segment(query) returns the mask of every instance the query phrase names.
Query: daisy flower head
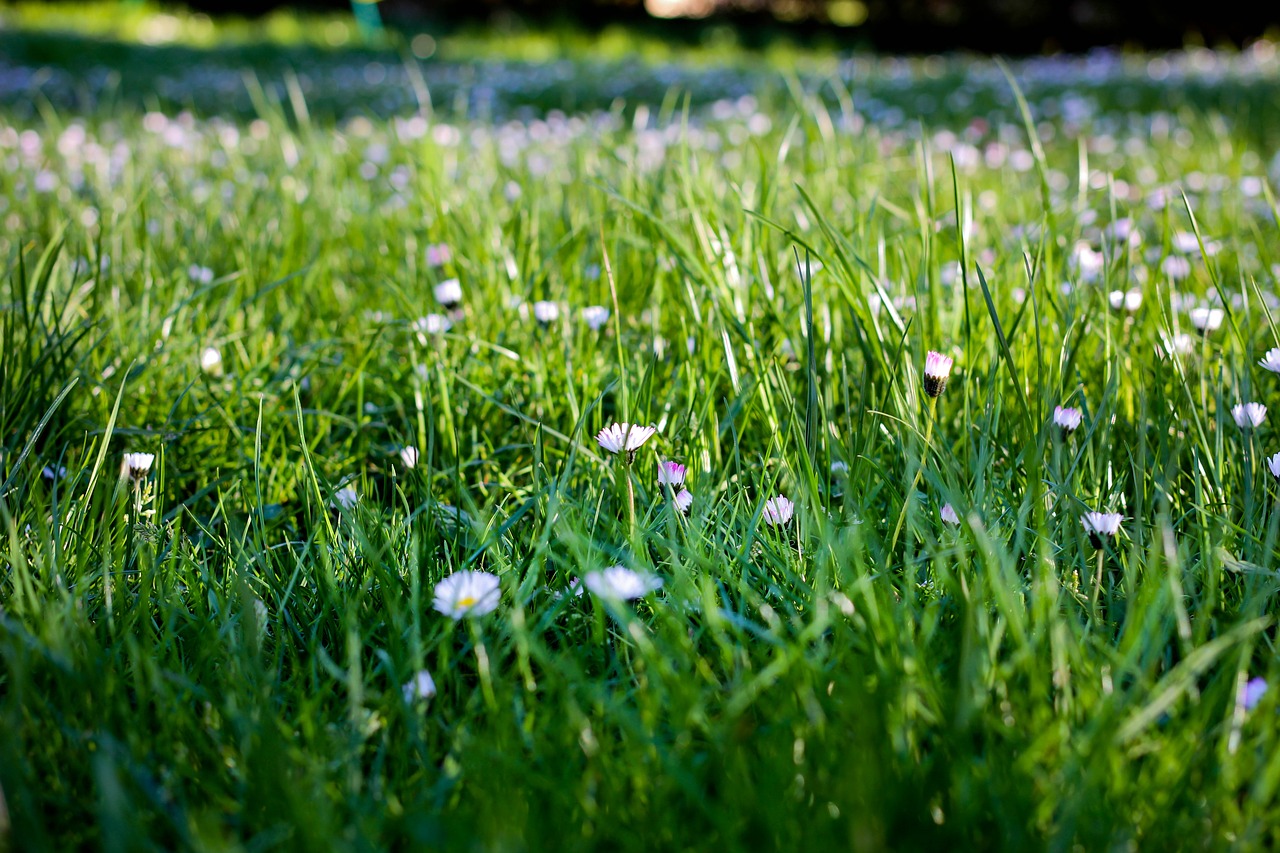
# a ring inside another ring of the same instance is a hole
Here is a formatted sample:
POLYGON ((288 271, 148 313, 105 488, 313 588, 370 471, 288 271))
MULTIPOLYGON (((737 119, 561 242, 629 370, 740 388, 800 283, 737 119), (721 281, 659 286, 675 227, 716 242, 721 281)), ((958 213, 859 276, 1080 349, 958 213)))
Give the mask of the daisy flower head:
POLYGON ((1233 418, 1240 428, 1246 430, 1260 426, 1265 419, 1267 407, 1255 401, 1234 406, 1231 411, 1233 418))
POLYGON ((1280 347, 1269 349, 1264 358, 1257 363, 1262 367, 1267 370, 1274 373, 1280 373, 1280 347))
POLYGON ((413 330, 418 334, 419 340, 425 344, 426 336, 436 336, 444 334, 452 327, 452 321, 444 315, 432 313, 413 321, 413 330))
POLYGON ((348 485, 341 488, 335 491, 330 502, 330 507, 339 510, 348 510, 353 508, 357 503, 359 499, 358 494, 354 488, 348 485))
POLYGON ((1054 424, 1062 430, 1064 434, 1069 434, 1078 429, 1082 421, 1082 412, 1079 408, 1056 406, 1054 412, 1054 424))
POLYGON ((629 463, 634 461, 636 451, 650 438, 657 432, 657 427, 633 425, 625 423, 613 423, 599 432, 595 438, 600 447, 614 454, 619 454, 625 450, 629 463))
POLYGON ((47 465, 42 468, 41 474, 44 479, 52 481, 61 479, 66 476, 67 470, 65 466, 57 465, 47 465))
POLYGON ((122 465, 122 475, 135 480, 140 480, 148 475, 154 461, 154 454, 137 452, 124 453, 122 465))
POLYGON ((555 302, 547 301, 538 301, 533 304, 533 315, 539 324, 546 326, 556 321, 560 315, 560 308, 555 302))
POLYGON ((660 486, 679 486, 684 483, 687 471, 686 466, 680 464, 673 461, 665 461, 660 463, 658 471, 658 482, 660 486))
POLYGON ((693 502, 693 494, 687 489, 682 488, 678 493, 673 496, 673 504, 681 513, 687 513, 693 502))
POLYGON ((441 282, 434 287, 433 291, 436 301, 449 310, 462 303, 463 294, 459 279, 453 278, 441 282))
POLYGON ((1128 313, 1136 313, 1141 307, 1143 300, 1142 290, 1132 289, 1127 291, 1116 290, 1109 293, 1109 302, 1113 310, 1123 310, 1128 313))
POLYGON ((662 579, 656 576, 638 572, 619 565, 600 571, 588 572, 582 579, 582 583, 588 591, 602 598, 617 600, 630 600, 641 598, 662 587, 663 583, 662 579))
POLYGON ((794 513, 794 502, 782 495, 777 496, 766 500, 763 510, 763 519, 772 526, 785 526, 792 520, 794 513))
POLYGON ((407 682, 402 686, 402 693, 406 703, 412 703, 418 700, 428 700, 436 695, 436 685, 429 671, 423 669, 418 672, 407 682))
POLYGON ((433 606, 435 610, 455 620, 484 616, 497 608, 500 600, 500 585, 497 575, 482 571, 463 570, 456 572, 437 583, 434 590, 433 606))
POLYGON ((1253 710, 1261 701, 1268 689, 1268 685, 1265 679, 1261 677, 1254 677, 1241 686, 1239 700, 1241 706, 1247 711, 1253 710))
POLYGON ((609 309, 603 306, 595 305, 582 308, 580 312, 581 319, 586 323, 591 330, 597 331, 603 327, 610 317, 610 313, 609 309))
POLYGON ((440 267, 449 262, 452 258, 451 248, 446 244, 441 243, 437 244, 427 245, 425 253, 425 263, 430 268, 440 267))
POLYGON ((419 450, 414 446, 405 446, 399 450, 399 455, 402 465, 407 469, 415 469, 419 458, 419 450))
POLYGON ((1201 306, 1193 309, 1189 312, 1189 318, 1194 328, 1202 334, 1208 334, 1217 330, 1221 325, 1225 316, 1224 309, 1201 306))
POLYGON ((1101 549, 1106 540, 1113 538, 1118 534, 1123 518, 1120 513, 1103 513, 1094 511, 1084 514, 1081 519, 1082 525, 1087 533, 1094 548, 1101 549))
POLYGON ((961 524, 961 520, 958 514, 954 508, 950 503, 945 503, 941 508, 939 514, 942 521, 950 525, 957 525, 961 524))
POLYGON ((1280 480, 1280 451, 1269 458, 1267 461, 1268 468, 1274 477, 1278 480, 1280 480))
POLYGON ((217 348, 211 346, 205 348, 202 352, 200 358, 201 369, 205 372, 213 375, 217 375, 221 374, 222 368, 222 358, 220 352, 217 348))
POLYGON ((926 393, 931 397, 936 398, 940 396, 945 389, 953 364, 953 359, 931 350, 927 354, 924 373, 924 385, 926 393))

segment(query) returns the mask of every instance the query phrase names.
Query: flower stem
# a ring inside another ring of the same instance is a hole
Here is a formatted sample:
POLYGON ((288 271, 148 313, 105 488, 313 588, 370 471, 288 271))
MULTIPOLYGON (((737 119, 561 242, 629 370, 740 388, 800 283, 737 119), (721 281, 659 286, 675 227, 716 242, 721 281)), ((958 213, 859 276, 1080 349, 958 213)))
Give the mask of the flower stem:
POLYGON ((632 481, 631 472, 633 460, 633 454, 629 453, 626 456, 626 463, 624 471, 627 499, 628 523, 628 535, 634 547, 636 536, 636 522, 634 486, 632 481))
POLYGON ((903 527, 908 510, 915 491, 919 484, 928 458, 935 419, 934 414, 934 398, 930 397, 927 410, 927 416, 928 420, 923 451, 911 485, 905 494, 904 501, 890 543, 887 554, 891 559, 896 550, 896 544, 903 527))
POLYGON ((1096 554, 1096 560, 1097 564, 1091 596, 1090 604, 1091 618, 1096 622, 1098 618, 1097 608, 1102 582, 1105 553, 1105 548, 1098 548, 1096 554))

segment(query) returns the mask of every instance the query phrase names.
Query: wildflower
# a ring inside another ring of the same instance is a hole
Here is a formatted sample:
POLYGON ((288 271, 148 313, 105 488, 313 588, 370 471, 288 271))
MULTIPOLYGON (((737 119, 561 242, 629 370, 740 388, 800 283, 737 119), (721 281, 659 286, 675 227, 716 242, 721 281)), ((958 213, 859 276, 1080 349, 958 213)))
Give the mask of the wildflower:
POLYGON ((359 499, 358 494, 353 487, 347 485, 335 491, 330 502, 330 507, 339 510, 348 510, 354 507, 359 499))
POLYGON ((1218 329, 1222 324, 1225 314, 1224 310, 1220 308, 1198 307, 1189 311, 1189 318, 1193 326, 1202 334, 1208 334, 1218 329))
POLYGON ((794 503, 785 497, 780 495, 766 501, 763 510, 763 516, 766 522, 773 526, 784 526, 790 522, 794 513, 794 503))
POLYGON ((1069 434, 1078 429, 1082 421, 1082 412, 1079 408, 1056 406, 1054 412, 1054 424, 1060 428, 1064 434, 1069 434))
POLYGON ((941 395, 945 389, 953 364, 953 359, 934 351, 928 351, 925 364, 924 383, 926 393, 931 397, 935 398, 941 395))
POLYGON ((133 479, 142 479, 148 474, 154 461, 154 454, 137 452, 124 453, 122 469, 122 474, 133 479))
POLYGON ((1106 540, 1115 537, 1119 531, 1123 516, 1118 513, 1087 512, 1081 519, 1082 524, 1094 548, 1101 549, 1106 540))
POLYGON ((559 306, 556 303, 548 301, 536 301, 533 306, 533 314, 538 323, 545 326, 550 324, 558 319, 560 312, 559 306))
POLYGON ((1268 689, 1268 685, 1265 679, 1261 677, 1254 677, 1241 687, 1239 695, 1239 704, 1247 711, 1253 710, 1261 701, 1268 689))
POLYGON ((1161 335, 1162 344, 1157 348, 1157 353, 1162 359, 1170 357, 1175 354, 1188 355, 1195 350, 1195 340, 1190 336, 1182 331, 1171 336, 1161 335))
POLYGON ((687 469, 686 466, 670 461, 660 462, 658 473, 658 485, 677 486, 684 484, 687 469))
POLYGON ((452 309, 461 303, 463 295, 459 279, 452 278, 441 282, 434 287, 433 291, 436 301, 447 309, 452 309))
POLYGON ((681 491, 674 495, 673 500, 674 505, 680 512, 687 513, 693 501, 693 494, 687 489, 681 489, 681 491))
POLYGON ((663 583, 662 579, 653 575, 639 573, 622 566, 614 566, 602 571, 588 572, 581 581, 588 591, 603 598, 623 600, 630 600, 640 598, 662 587, 663 583))
POLYGON ((1257 363, 1265 369, 1274 373, 1280 373, 1280 347, 1273 348, 1266 353, 1265 357, 1257 363))
POLYGON ((1140 308, 1143 301, 1143 294, 1141 290, 1131 289, 1127 291, 1116 290, 1109 293, 1109 301, 1112 309, 1117 310, 1122 309, 1128 313, 1136 313, 1140 308))
POLYGON ((1270 471, 1274 477, 1280 480, 1280 451, 1267 460, 1267 464, 1270 471))
POLYGON ((61 479, 66 476, 67 470, 65 466, 50 466, 46 465, 42 469, 41 473, 43 478, 51 481, 61 479))
POLYGON ((1231 411, 1234 420, 1241 429, 1249 429, 1258 427, 1263 423, 1267 410, 1265 406, 1255 401, 1234 406, 1231 411))
POLYGON ((624 423, 613 424, 601 430, 595 437, 598 444, 604 449, 616 455, 625 449, 629 463, 633 462, 637 450, 651 437, 657 432, 656 428, 652 426, 643 427, 624 423))
POLYGON ((425 257, 426 265, 430 268, 439 267, 447 263, 451 260, 452 256, 451 248, 446 244, 434 244, 426 246, 425 257))
POLYGON ((408 469, 415 469, 419 458, 419 452, 417 448, 413 446, 405 446, 399 450, 399 456, 404 467, 408 469))
POLYGON ((436 685, 429 671, 423 669, 418 672, 407 682, 402 687, 403 696, 406 703, 411 703, 417 700, 426 700, 436 696, 436 685))
POLYGON ((207 347, 201 352, 200 362, 201 368, 204 372, 216 375, 221 374, 222 358, 218 349, 214 347, 207 347))
POLYGON ((190 279, 199 284, 210 284, 216 277, 214 271, 210 268, 202 266, 198 264, 193 264, 188 267, 187 273, 190 279))
POLYGON ((939 513, 941 520, 950 525, 959 525, 961 522, 959 515, 950 503, 945 503, 941 508, 939 513))
POLYGON ((583 321, 588 325, 591 330, 596 331, 603 327, 610 317, 610 310, 602 306, 595 305, 582 308, 580 314, 583 321))
POLYGON ((497 608, 500 598, 499 580, 496 575, 481 571, 462 570, 446 577, 435 586, 433 608, 455 620, 465 617, 473 618, 488 614, 497 608))
POLYGON ((1191 271, 1191 266, 1190 262, 1187 258, 1170 254, 1161 264, 1161 269, 1168 278, 1172 280, 1180 280, 1189 276, 1191 271))
POLYGON ((420 340, 425 343, 425 335, 437 336, 446 332, 452 327, 452 322, 447 316, 431 313, 414 321, 413 328, 418 334, 420 340))

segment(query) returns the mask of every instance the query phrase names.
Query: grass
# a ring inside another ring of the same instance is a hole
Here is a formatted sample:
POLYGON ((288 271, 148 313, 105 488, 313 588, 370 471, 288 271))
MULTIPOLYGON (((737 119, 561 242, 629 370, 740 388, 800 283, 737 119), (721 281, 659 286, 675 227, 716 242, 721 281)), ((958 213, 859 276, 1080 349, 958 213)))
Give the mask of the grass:
MULTIPOLYGON (((953 60, 932 85, 922 60, 895 78, 890 60, 870 62, 870 77, 776 76, 766 68, 723 79, 713 69, 685 103, 662 70, 635 70, 635 96, 617 105, 580 94, 602 80, 552 80, 537 85, 583 107, 534 119, 538 103, 515 91, 493 116, 472 108, 480 80, 454 82, 458 97, 421 114, 400 77, 366 84, 389 100, 333 98, 331 109, 282 72, 228 95, 226 111, 193 82, 160 90, 116 89, 70 61, 46 60, 44 100, 14 95, 0 113, 0 836, 15 850, 1258 848, 1276 845, 1277 690, 1247 708, 1241 688, 1253 676, 1276 683, 1277 489, 1266 459, 1278 450, 1272 419, 1243 432, 1230 409, 1241 401, 1274 402, 1279 379, 1256 364, 1277 341, 1275 186, 1267 176, 1277 126, 1251 105, 1275 99, 1276 63, 1265 47, 1196 72, 1202 53, 1123 63, 1099 78, 1083 64, 1014 66, 1030 121, 1023 123, 1014 90, 990 62, 953 60), (490 615, 455 622, 433 608, 433 588, 460 569, 494 572, 502 600, 490 615), (618 563, 662 578, 661 590, 629 603, 569 594, 573 579, 618 563), (613 420, 656 425, 632 467, 592 437, 613 420), (450 329, 431 335, 414 326, 435 304, 433 286, 456 277, 465 297, 450 329), (656 484, 657 462, 688 464, 691 510, 676 513, 656 484), (1099 509, 1124 516, 1121 534, 1097 552, 1080 516, 1099 509), (956 360, 947 390, 934 402, 922 391, 929 350, 956 360), (1083 426, 1065 437, 1052 419, 1059 404, 1083 409, 1083 426), (795 500, 795 520, 785 527, 764 516, 775 494, 795 500), (1217 305, 1222 325, 1204 336, 1192 329, 1191 310, 1217 305), (769 81, 756 98, 715 102, 743 79, 769 81), (154 454, 145 476, 121 474, 126 452, 154 454), (435 697, 407 698, 403 687, 425 668, 435 697), (1111 292, 1142 294, 1135 312, 1111 308, 1111 292), (594 331, 578 311, 597 304, 609 322, 594 331), (965 106, 945 80, 985 99, 965 106), (352 507, 334 508, 344 486, 359 494, 352 507), (448 246, 445 262, 428 263, 428 246, 448 246), (561 307, 540 324, 538 300, 561 307)), ((162 85, 124 44, 120 74, 162 85)))

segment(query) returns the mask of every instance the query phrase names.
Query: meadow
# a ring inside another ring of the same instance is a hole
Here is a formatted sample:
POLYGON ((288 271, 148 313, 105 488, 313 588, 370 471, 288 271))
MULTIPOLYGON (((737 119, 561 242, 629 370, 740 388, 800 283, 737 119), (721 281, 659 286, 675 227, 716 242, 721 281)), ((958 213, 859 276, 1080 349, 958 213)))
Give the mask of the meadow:
POLYGON ((1280 439, 1278 183, 1280 58, 1266 41, 1244 51, 1033 59, 899 58, 714 44, 680 55, 638 37, 537 34, 337 39, 339 20, 285 19, 261 30, 141 7, 124 25, 94 4, 49 24, 38 5, 0 9, 0 847, 15 850, 508 850, 1267 849, 1280 842, 1277 625, 1280 439))

